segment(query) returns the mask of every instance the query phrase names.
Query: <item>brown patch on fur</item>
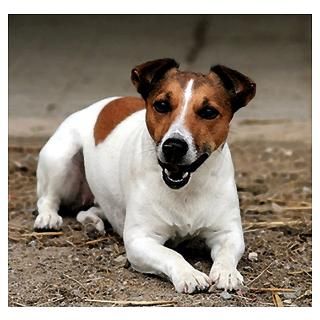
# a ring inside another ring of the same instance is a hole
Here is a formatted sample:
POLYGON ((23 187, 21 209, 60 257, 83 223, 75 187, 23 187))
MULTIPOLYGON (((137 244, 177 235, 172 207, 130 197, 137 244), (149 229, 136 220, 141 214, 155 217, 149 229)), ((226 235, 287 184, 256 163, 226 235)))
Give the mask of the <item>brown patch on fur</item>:
POLYGON ((97 120, 94 127, 94 133, 95 145, 97 145, 105 140, 106 138, 116 126, 124 120, 129 116, 134 113, 145 108, 145 103, 143 99, 135 97, 124 97, 112 101, 103 108, 98 116, 97 120))
POLYGON ((166 133, 171 125, 179 114, 181 109, 183 96, 183 89, 181 85, 177 79, 174 78, 169 81, 161 81, 160 85, 151 94, 147 100, 147 104, 146 121, 148 130, 151 136, 156 143, 160 143, 163 137, 166 133), (155 110, 153 106, 154 102, 160 100, 164 100, 169 101, 172 111, 168 113, 160 113, 155 110))
POLYGON ((185 123, 186 128, 190 131, 193 137, 195 146, 199 151, 204 152, 210 151, 211 152, 218 148, 226 139, 229 131, 229 124, 233 116, 229 95, 226 91, 216 80, 217 79, 207 77, 207 81, 195 82, 198 86, 194 88, 191 100, 189 104, 188 113, 186 114, 185 123), (220 114, 214 119, 202 119, 197 113, 203 106, 204 101, 211 106, 218 110, 220 114))
POLYGON ((230 97, 216 75, 204 75, 200 73, 186 72, 175 72, 163 79, 158 85, 156 89, 152 92, 147 100, 147 126, 150 134, 156 143, 160 143, 163 137, 180 113, 184 102, 184 91, 189 81, 193 78, 192 96, 189 102, 188 110, 185 119, 185 125, 192 135, 197 149, 202 152, 208 151, 212 151, 224 142, 227 136, 229 128, 229 123, 233 115, 230 103, 230 97), (203 107, 203 101, 206 101, 218 110, 220 114, 216 119, 207 120, 200 117, 196 112, 203 107), (153 103, 158 100, 169 100, 172 111, 168 113, 159 113, 154 110, 153 103))
POLYGON ((169 129, 171 125, 179 115, 183 106, 184 92, 185 89, 189 80, 197 78, 201 79, 199 82, 203 81, 204 75, 191 72, 180 72, 176 70, 171 70, 166 75, 158 84, 147 99, 147 114, 146 118, 147 122, 147 127, 151 136, 156 143, 160 143, 163 137, 169 129), (172 110, 171 112, 162 114, 155 111, 153 105, 156 100, 169 100, 172 110))
POLYGON ((159 144, 169 129, 172 124, 180 114, 183 106, 184 92, 188 82, 193 78, 192 94, 184 121, 184 125, 190 132, 193 138, 196 149, 201 152, 209 152, 213 151, 226 141, 229 129, 229 125, 234 113, 240 108, 246 105, 255 96, 255 83, 243 74, 224 66, 218 65, 211 67, 210 72, 206 75, 201 73, 180 71, 178 69, 178 64, 171 59, 163 59, 146 63, 137 67, 133 71, 132 81, 144 98, 146 102, 146 119, 148 131, 155 142, 159 144), (216 118, 210 119, 205 119, 200 116, 198 111, 207 105, 213 107, 218 110, 219 114, 216 118), (167 111, 162 112, 158 112, 154 106, 155 102, 160 102, 161 100, 169 103, 170 107, 167 111), (147 87, 145 94, 140 90, 143 84, 147 87), (164 70, 160 65, 164 65, 164 70))

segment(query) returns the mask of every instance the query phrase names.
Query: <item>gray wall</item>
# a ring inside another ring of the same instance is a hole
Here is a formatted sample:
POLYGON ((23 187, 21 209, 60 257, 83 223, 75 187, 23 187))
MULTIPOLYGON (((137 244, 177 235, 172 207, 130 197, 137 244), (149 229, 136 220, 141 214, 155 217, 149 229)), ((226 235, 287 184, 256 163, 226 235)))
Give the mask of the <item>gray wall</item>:
POLYGON ((238 113, 238 119, 289 119, 293 121, 309 121, 311 116, 311 16, 301 15, 91 15, 13 15, 9 19, 9 104, 10 134, 19 134, 22 124, 27 125, 35 120, 36 126, 49 121, 53 128, 65 116, 105 96, 120 95, 136 95, 135 91, 129 79, 131 67, 144 61, 162 57, 172 57, 181 63, 181 68, 207 72, 212 64, 221 63, 245 73, 257 82, 257 95, 252 104, 238 113))

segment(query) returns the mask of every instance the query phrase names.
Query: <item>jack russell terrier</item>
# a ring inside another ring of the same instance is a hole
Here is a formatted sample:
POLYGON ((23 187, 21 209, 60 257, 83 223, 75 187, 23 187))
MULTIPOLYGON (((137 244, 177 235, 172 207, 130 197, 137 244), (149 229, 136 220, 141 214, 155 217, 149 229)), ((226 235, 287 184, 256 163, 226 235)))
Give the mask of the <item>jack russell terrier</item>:
POLYGON ((246 105, 255 95, 255 83, 243 74, 221 65, 212 66, 208 74, 180 71, 178 63, 172 59, 161 59, 140 64, 132 70, 131 80, 142 97, 117 97, 107 98, 69 116, 60 126, 40 152, 37 173, 38 215, 34 224, 34 229, 61 229, 62 219, 58 212, 61 205, 78 210, 77 220, 82 223, 89 218, 100 232, 104 231, 103 219, 106 219, 123 239, 128 259, 134 269, 141 272, 163 275, 169 278, 178 292, 189 293, 206 290, 211 285, 228 290, 236 289, 242 284, 243 278, 236 267, 244 251, 244 243, 233 164, 228 146, 226 142, 230 121, 237 110, 246 105), (195 269, 180 254, 164 245, 170 239, 178 240, 196 236, 203 238, 211 251, 213 263, 209 276, 195 269), (80 211, 83 206, 89 207, 88 211, 80 211))

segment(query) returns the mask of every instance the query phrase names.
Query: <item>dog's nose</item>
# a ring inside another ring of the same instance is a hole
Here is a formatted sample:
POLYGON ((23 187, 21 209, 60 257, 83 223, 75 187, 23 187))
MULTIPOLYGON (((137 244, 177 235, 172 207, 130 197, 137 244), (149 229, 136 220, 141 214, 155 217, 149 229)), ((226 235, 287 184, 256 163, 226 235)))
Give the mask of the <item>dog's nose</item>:
POLYGON ((184 140, 180 139, 173 138, 169 138, 163 143, 162 148, 165 159, 167 161, 171 163, 178 163, 187 152, 188 150, 188 145, 184 140))

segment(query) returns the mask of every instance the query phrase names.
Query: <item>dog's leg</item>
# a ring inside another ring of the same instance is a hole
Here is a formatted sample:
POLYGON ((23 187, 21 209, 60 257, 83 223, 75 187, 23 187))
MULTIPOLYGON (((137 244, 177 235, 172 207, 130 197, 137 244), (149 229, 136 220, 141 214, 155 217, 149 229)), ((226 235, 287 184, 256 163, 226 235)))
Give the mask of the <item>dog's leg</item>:
POLYGON ((216 287, 221 289, 230 290, 239 288, 243 282, 243 277, 237 269, 237 265, 244 251, 244 242, 241 224, 238 222, 233 225, 229 223, 228 230, 223 230, 208 232, 206 235, 207 244, 211 250, 211 256, 214 262, 209 275, 210 279, 214 282, 216 287))
POLYGON ((176 291, 183 293, 190 293, 205 290, 212 284, 208 276, 192 267, 180 254, 175 251, 164 246, 160 241, 150 237, 139 237, 138 234, 128 234, 125 230, 124 237, 127 257, 130 262, 132 267, 139 272, 156 274, 161 275, 166 275, 171 280, 175 287, 176 291))
POLYGON ((44 229, 59 230, 62 225, 62 217, 57 213, 61 204, 69 205, 74 203, 79 195, 84 172, 81 168, 81 161, 76 160, 82 157, 80 142, 76 140, 75 135, 64 122, 50 139, 40 152, 37 171, 37 190, 38 200, 37 204, 38 210, 38 215, 34 224, 34 229, 44 229))
POLYGON ((65 179, 63 179, 63 172, 61 172, 61 167, 57 164, 60 162, 53 163, 47 158, 46 154, 42 151, 39 156, 39 159, 37 173, 37 189, 38 199, 37 203, 38 215, 34 223, 34 230, 60 230, 63 222, 62 217, 58 213, 59 208, 61 203, 61 198, 60 191, 63 190, 65 179))
POLYGON ((104 217, 103 212, 101 208, 94 206, 96 207, 92 207, 85 211, 81 211, 78 213, 76 218, 78 222, 79 222, 83 225, 90 224, 92 224, 97 231, 101 234, 105 234, 104 221, 103 223, 102 217, 104 217))

